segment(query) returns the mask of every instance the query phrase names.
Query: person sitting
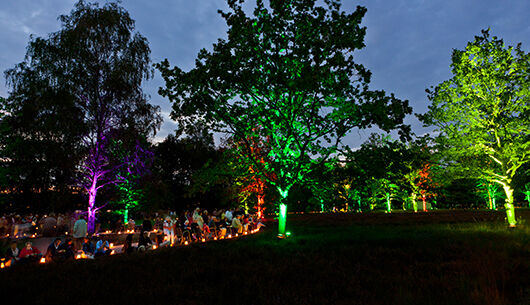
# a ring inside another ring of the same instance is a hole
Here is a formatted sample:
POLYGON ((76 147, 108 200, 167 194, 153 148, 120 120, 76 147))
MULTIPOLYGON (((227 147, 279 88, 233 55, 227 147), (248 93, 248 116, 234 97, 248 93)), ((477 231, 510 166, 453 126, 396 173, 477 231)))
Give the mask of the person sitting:
POLYGON ((151 240, 147 235, 145 231, 142 231, 140 234, 139 238, 138 247, 138 251, 141 252, 145 251, 151 248, 152 244, 153 244, 151 240))
POLYGON ((237 216, 234 216, 232 220, 231 228, 232 228, 238 233, 242 233, 243 231, 243 225, 242 225, 240 220, 241 216, 241 214, 237 214, 237 216))
POLYGON ((60 251, 61 251, 59 248, 61 243, 61 239, 60 238, 56 238, 48 247, 45 256, 46 261, 49 262, 53 261, 57 262, 63 258, 60 251))
POLYGON ((6 264, 12 265, 16 263, 19 259, 20 250, 18 249, 16 241, 12 241, 10 244, 10 248, 6 251, 6 264))
POLYGON ((122 249, 122 253, 125 253, 130 254, 136 251, 136 248, 132 246, 132 244, 133 234, 128 234, 126 237, 125 242, 122 249))
POLYGON ((104 256, 112 254, 111 253, 111 251, 110 246, 108 241, 103 239, 99 238, 96 244, 95 252, 94 253, 94 257, 104 256))
POLYGON ((73 241, 71 238, 67 238, 64 243, 62 243, 60 244, 58 250, 59 248, 60 253, 64 258, 65 259, 74 259, 74 252, 75 254, 73 241))
POLYGON ((25 247, 21 250, 19 254, 20 262, 38 262, 42 256, 42 255, 38 249, 32 246, 32 243, 28 241, 27 243, 26 241, 25 247))
POLYGON ((90 239, 89 237, 85 237, 84 242, 82 246, 82 249, 85 255, 93 256, 95 252, 95 248, 94 244, 90 239))

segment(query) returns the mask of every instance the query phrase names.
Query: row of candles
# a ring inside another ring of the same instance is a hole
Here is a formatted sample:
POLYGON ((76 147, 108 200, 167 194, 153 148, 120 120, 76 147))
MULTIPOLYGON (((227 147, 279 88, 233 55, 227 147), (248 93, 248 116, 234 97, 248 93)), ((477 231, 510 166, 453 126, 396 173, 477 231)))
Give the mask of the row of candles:
MULTIPOLYGON (((5 258, 1 258, 0 265, 0 269, 10 266, 11 262, 9 259, 6 263, 5 258)), ((84 252, 76 254, 75 259, 87 259, 92 257, 87 255, 84 252)), ((230 239, 239 237, 239 233, 235 233, 233 237, 231 233, 227 235, 226 234, 226 239, 230 239)), ((259 231, 259 229, 253 229, 255 230, 246 231, 241 235, 246 235, 255 233, 259 231)), ((116 254, 116 251, 113 249, 115 244, 111 243, 109 244, 111 251, 110 255, 116 254)), ((39 261, 40 264, 44 264, 47 262, 44 256, 39 261)), ((224 239, 225 237, 223 236, 220 237, 214 236, 213 240, 224 239)), ((189 245, 189 243, 186 239, 182 245, 189 245)), ((153 245, 152 250, 156 250, 158 248, 157 245, 153 245)), ((127 230, 126 233, 134 233, 134 230, 127 230)), ((200 242, 206 242, 206 238, 202 238, 200 242)), ((105 234, 110 234, 110 231, 106 231, 105 234)), ((170 246, 174 246, 172 243, 170 246)), ((121 234, 121 232, 118 233, 121 234)))

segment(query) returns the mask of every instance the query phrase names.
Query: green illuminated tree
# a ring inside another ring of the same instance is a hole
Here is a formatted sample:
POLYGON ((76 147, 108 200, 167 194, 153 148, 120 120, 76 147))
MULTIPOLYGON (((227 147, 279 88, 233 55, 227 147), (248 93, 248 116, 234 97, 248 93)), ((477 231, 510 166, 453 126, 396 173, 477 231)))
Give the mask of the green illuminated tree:
POLYGON ((403 153, 405 146, 402 142, 391 139, 391 137, 387 135, 372 134, 368 140, 362 144, 360 149, 350 153, 350 161, 360 168, 365 180, 369 197, 372 202, 371 208, 375 208, 382 201, 387 212, 391 212, 392 208, 392 200, 396 198, 400 188, 399 184, 403 174, 404 167, 403 153))
POLYGON ((140 206, 145 197, 144 191, 141 186, 141 180, 150 174, 150 170, 153 160, 154 154, 143 146, 147 146, 145 142, 142 146, 138 140, 134 144, 119 140, 113 142, 111 149, 113 156, 118 164, 116 172, 115 182, 118 198, 115 203, 119 206, 118 213, 124 216, 123 222, 127 224, 130 212, 140 206))
MULTIPOLYGON (((354 50, 364 48, 365 29, 359 25, 367 9, 359 7, 352 13, 342 12, 338 0, 327 0, 324 7, 316 5, 317 0, 271 0, 267 6, 262 0, 257 0, 252 16, 247 16, 242 7, 245 1, 228 0, 229 12, 220 12, 229 27, 227 40, 219 39, 210 52, 204 49, 199 52, 195 67, 187 73, 177 67, 171 68, 167 59, 157 66, 166 82, 165 88, 160 88, 160 94, 169 98, 173 103, 172 118, 183 124, 193 124, 198 120, 206 121, 219 131, 233 135, 235 140, 243 143, 250 160, 258 160, 252 156, 250 138, 268 138, 270 142, 269 162, 263 164, 253 161, 257 172, 275 172, 275 180, 268 179, 270 184, 277 189, 280 195, 280 216, 284 216, 287 211, 286 200, 293 185, 308 179, 313 163, 323 162, 340 148, 342 138, 355 127, 362 128, 377 125, 385 131, 401 127, 404 135, 408 128, 402 124, 404 116, 411 111, 407 103, 381 91, 369 91, 370 72, 353 59, 354 50)), ((285 234, 285 217, 280 217, 280 234, 285 234)))
POLYGON ((477 188, 480 196, 483 198, 487 200, 487 204, 489 208, 490 209, 495 210, 497 209, 496 200, 500 198, 502 194, 502 193, 499 189, 498 185, 486 180, 479 180, 477 183, 477 188))
POLYGON ((512 181, 519 168, 530 160, 530 54, 523 51, 520 44, 515 47, 506 47, 502 40, 496 37, 490 37, 488 29, 466 46, 465 50, 454 50, 452 56, 452 78, 427 91, 432 104, 427 112, 422 118, 427 125, 435 125, 439 134, 438 141, 444 149, 444 158, 446 166, 455 168, 471 176, 499 184, 504 190, 506 197, 505 208, 510 226, 516 226, 514 210, 512 181), (457 162, 460 160, 468 160, 468 162, 457 162))
POLYGON ((525 199, 528 203, 528 204, 530 208, 530 183, 526 183, 528 184, 525 184, 525 189, 521 192, 525 195, 525 199))

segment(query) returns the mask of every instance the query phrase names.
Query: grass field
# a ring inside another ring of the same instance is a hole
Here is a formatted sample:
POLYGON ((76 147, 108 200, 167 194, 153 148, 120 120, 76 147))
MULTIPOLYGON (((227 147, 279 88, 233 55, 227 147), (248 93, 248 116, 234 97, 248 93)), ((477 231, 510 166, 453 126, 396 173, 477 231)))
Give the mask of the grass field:
POLYGON ((112 256, 93 261, 78 261, 56 265, 23 266, 0 270, 0 294, 5 301, 8 294, 17 297, 17 303, 44 304, 331 304, 530 304, 530 228, 524 223, 529 213, 517 211, 523 221, 517 229, 508 229, 503 222, 502 213, 473 211, 446 211, 421 214, 307 215, 291 215, 289 221, 289 229, 293 234, 288 240, 275 239, 275 227, 253 236, 182 247, 161 249, 145 254, 112 256))

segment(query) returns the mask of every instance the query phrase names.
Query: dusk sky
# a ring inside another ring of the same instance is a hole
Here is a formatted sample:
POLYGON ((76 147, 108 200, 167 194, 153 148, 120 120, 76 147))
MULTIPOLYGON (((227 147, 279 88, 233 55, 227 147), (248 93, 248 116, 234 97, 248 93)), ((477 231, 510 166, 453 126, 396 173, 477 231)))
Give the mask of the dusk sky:
MULTIPOLYGON (((365 65, 372 73, 372 88, 392 92, 401 99, 408 99, 415 113, 424 113, 428 104, 425 89, 451 77, 449 64, 452 49, 461 49, 484 29, 490 27, 492 35, 503 38, 507 45, 515 45, 520 42, 527 53, 530 49, 530 1, 526 0, 386 0, 365 0, 361 1, 343 1, 343 10, 352 11, 358 5, 367 7, 368 11, 362 23, 367 27, 366 47, 358 52, 357 61, 365 65)), ((217 10, 226 8, 226 0, 123 0, 122 4, 136 21, 136 29, 148 39, 152 52, 152 61, 156 63, 168 57, 171 64, 187 70, 193 67, 197 52, 202 48, 210 48, 218 38, 225 38, 227 29, 223 19, 218 15, 217 10)), ((60 24, 56 17, 62 14, 69 14, 76 0, 2 0, 0 11, 0 68, 2 72, 23 60, 30 33, 40 37, 59 30, 60 24)), ((161 140, 175 129, 175 123, 168 118, 171 106, 168 100, 158 95, 157 90, 164 83, 157 72, 155 78, 145 84, 145 92, 151 96, 151 103, 160 105, 165 121, 155 140, 161 140)), ((355 148, 365 140, 371 131, 355 131, 344 141, 355 148)), ((418 135, 428 131, 412 116, 406 120, 418 135)), ((0 96, 7 97, 8 93, 3 72, 0 83, 0 96)))

